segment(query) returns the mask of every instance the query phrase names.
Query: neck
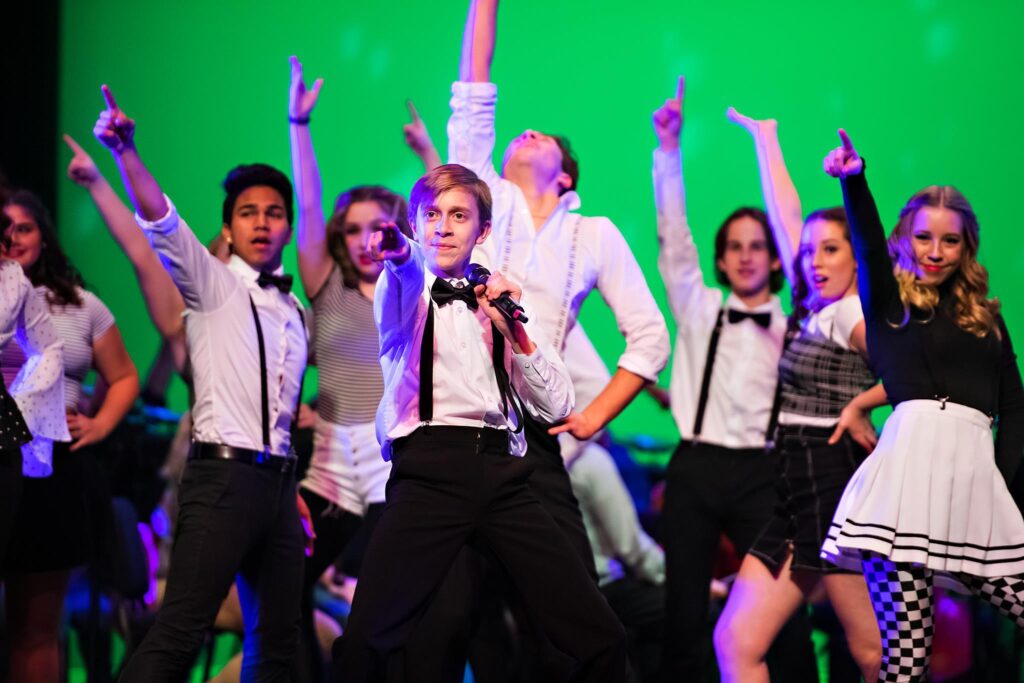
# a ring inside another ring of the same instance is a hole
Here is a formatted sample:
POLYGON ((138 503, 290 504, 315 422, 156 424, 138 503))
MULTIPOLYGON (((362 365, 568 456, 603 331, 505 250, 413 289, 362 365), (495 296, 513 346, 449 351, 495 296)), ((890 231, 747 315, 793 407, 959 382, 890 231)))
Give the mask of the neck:
POLYGON ((559 187, 556 182, 546 183, 541 182, 531 173, 516 173, 505 176, 520 188, 525 198, 533 220, 535 228, 539 230, 558 206, 560 200, 559 187))
POLYGON ((460 279, 465 277, 466 269, 469 265, 468 261, 449 268, 442 268, 434 262, 430 262, 426 264, 428 270, 437 277, 443 279, 458 278, 460 279))
POLYGON ((363 296, 372 301, 374 299, 375 289, 377 281, 376 279, 372 280, 360 279, 357 286, 358 290, 363 296))
POLYGON ((770 288, 766 287, 761 290, 752 293, 733 291, 733 293, 747 308, 754 308, 769 302, 771 297, 770 288))

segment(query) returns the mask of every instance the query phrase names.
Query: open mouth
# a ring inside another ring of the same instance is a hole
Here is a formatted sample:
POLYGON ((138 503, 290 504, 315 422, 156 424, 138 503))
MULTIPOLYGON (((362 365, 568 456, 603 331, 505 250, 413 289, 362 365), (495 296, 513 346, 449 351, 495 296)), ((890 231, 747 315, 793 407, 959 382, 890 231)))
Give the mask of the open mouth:
POLYGON ((821 275, 815 275, 813 278, 813 285, 818 289, 822 289, 827 283, 829 278, 825 276, 821 275))
POLYGON ((251 244, 255 246, 265 247, 269 247, 271 244, 271 240, 267 237, 256 237, 251 240, 251 244))

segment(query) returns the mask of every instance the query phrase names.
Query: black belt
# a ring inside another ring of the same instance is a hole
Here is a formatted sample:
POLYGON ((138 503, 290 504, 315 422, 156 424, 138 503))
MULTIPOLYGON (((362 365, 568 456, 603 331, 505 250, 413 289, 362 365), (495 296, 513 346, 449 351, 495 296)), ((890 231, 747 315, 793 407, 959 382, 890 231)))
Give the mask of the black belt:
POLYGON ((780 443, 785 440, 794 441, 813 441, 817 442, 829 440, 835 431, 835 426, 829 427, 806 425, 794 425, 780 424, 777 428, 777 432, 776 441, 780 443))
POLYGON ((297 458, 293 456, 277 456, 254 450, 235 447, 219 444, 192 442, 188 456, 188 460, 226 460, 240 462, 257 467, 275 470, 285 474, 293 472, 296 468, 297 458))

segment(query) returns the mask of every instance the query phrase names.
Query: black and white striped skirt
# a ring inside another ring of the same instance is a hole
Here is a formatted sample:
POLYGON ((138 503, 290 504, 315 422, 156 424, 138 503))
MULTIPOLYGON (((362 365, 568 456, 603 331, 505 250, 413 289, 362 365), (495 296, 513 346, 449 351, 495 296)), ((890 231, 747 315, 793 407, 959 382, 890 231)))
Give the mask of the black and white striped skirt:
POLYGON ((849 569, 859 569, 863 551, 877 552, 895 562, 910 563, 945 572, 960 572, 981 577, 1000 577, 1024 573, 1024 520, 995 464, 991 420, 979 411, 962 405, 931 400, 913 400, 900 403, 885 424, 878 445, 851 478, 840 501, 820 556, 849 569))

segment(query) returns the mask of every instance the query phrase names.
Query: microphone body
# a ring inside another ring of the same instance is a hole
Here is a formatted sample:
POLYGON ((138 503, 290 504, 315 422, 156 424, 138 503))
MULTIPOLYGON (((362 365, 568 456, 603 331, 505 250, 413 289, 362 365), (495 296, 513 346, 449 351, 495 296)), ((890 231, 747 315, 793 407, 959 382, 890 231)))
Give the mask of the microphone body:
MULTIPOLYGON (((510 297, 508 293, 504 293, 500 296, 491 302, 494 306, 498 308, 507 319, 511 321, 518 321, 522 323, 528 323, 528 319, 523 308, 510 297)), ((470 264, 467 269, 466 276, 471 286, 486 285, 488 279, 491 274, 489 270, 478 264, 470 264)))

